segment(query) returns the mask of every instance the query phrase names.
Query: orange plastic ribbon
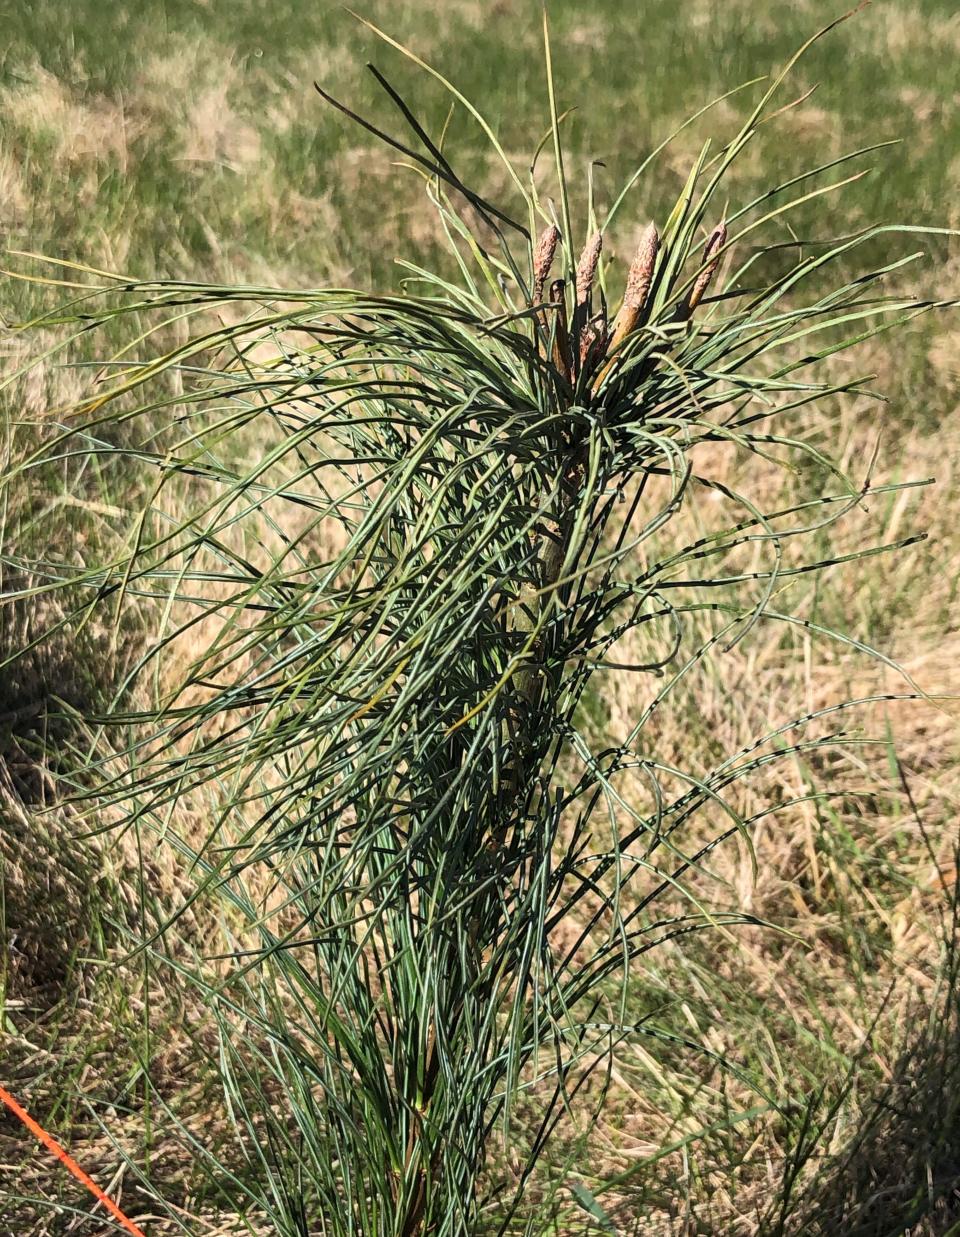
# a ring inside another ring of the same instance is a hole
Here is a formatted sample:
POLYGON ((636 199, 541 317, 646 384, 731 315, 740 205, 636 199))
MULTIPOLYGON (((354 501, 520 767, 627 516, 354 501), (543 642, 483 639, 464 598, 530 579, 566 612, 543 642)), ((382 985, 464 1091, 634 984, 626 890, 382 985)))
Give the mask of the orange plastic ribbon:
POLYGON ((98 1200, 126 1231, 136 1237, 145 1237, 143 1231, 121 1212, 119 1208, 100 1188, 55 1139, 44 1130, 27 1112, 10 1093, 0 1086, 0 1099, 40 1142, 49 1151, 62 1162, 68 1171, 98 1200))

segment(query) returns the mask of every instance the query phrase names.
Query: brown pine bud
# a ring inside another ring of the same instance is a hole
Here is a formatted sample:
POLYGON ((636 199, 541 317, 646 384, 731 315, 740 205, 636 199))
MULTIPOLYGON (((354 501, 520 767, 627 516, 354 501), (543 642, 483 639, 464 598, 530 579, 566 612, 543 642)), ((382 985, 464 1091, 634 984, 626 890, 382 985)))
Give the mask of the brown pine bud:
POLYGON ((540 234, 534 251, 533 268, 533 283, 532 302, 537 305, 543 298, 543 294, 556 251, 560 236, 559 230, 555 225, 551 224, 540 234))
POLYGON ((588 370, 603 353, 606 345, 606 324, 605 317, 601 312, 591 318, 585 325, 580 335, 580 367, 582 371, 588 370))
POLYGON ((622 305, 615 319, 609 351, 616 349, 623 340, 636 326, 642 313, 653 277, 660 240, 655 224, 651 223, 642 238, 629 272, 622 305))
POLYGON ((727 229, 725 223, 721 222, 713 231, 707 241, 703 256, 702 267, 689 294, 686 309, 686 316, 691 315, 700 303, 710 283, 719 263, 719 252, 727 241, 727 229))
POLYGON ((553 348, 553 363, 569 382, 572 368, 570 343, 565 295, 565 281, 560 279, 553 282, 550 289, 550 300, 557 303, 557 314, 553 348))
POLYGON ((598 264, 602 246, 602 235, 598 230, 588 242, 581 255, 576 274, 576 306, 584 306, 589 303, 591 291, 598 264))
POLYGON ((636 327, 643 311, 653 278, 660 241, 655 224, 651 223, 644 233, 629 271, 623 301, 614 323, 607 352, 610 359, 598 375, 596 382, 600 382, 613 364, 614 355, 624 340, 636 327))

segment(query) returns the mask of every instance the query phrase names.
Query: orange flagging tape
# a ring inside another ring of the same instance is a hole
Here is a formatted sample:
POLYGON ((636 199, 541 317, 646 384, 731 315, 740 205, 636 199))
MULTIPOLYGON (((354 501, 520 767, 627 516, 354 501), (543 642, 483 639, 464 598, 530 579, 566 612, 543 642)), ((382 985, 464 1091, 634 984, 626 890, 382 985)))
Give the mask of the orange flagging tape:
POLYGON ((102 1204, 124 1229, 135 1237, 145 1237, 143 1231, 124 1215, 117 1206, 83 1170, 76 1162, 26 1111, 10 1093, 0 1086, 0 1099, 34 1135, 46 1149, 62 1162, 68 1171, 102 1204))

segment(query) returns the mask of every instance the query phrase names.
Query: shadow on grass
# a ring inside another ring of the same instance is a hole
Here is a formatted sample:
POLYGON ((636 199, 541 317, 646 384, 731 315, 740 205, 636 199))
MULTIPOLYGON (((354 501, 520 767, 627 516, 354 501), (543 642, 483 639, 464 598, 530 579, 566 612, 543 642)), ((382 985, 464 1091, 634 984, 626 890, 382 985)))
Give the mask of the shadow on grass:
MULTIPOLYGON (((82 608, 83 596, 79 592, 74 595, 14 597, 0 606, 0 759, 20 800, 27 806, 40 806, 50 801, 57 774, 74 763, 73 742, 80 737, 77 720, 94 716, 105 709, 143 645, 143 622, 128 611, 114 617, 112 624, 91 616, 82 608)), ((16 593, 39 584, 35 578, 0 573, 0 592, 16 593)))
MULTIPOLYGON (((19 788, 23 778, 16 778, 4 760, 0 759, 0 949, 0 992, 22 999, 28 1009, 42 1011, 56 1004, 75 971, 76 954, 93 952, 104 930, 100 909, 116 900, 97 851, 77 837, 77 823, 60 811, 34 812, 19 788)), ((39 783, 44 776, 41 768, 32 775, 39 783)))
POLYGON ((788 1169, 775 1218, 760 1228, 761 1237, 958 1237, 960 1233, 960 883, 955 875, 951 901, 943 919, 941 988, 933 1008, 917 1028, 908 1047, 894 1066, 892 1078, 863 1114, 855 1137, 838 1153, 824 1158, 812 1183, 794 1195, 791 1186, 798 1170, 822 1154, 815 1131, 797 1150, 788 1169))

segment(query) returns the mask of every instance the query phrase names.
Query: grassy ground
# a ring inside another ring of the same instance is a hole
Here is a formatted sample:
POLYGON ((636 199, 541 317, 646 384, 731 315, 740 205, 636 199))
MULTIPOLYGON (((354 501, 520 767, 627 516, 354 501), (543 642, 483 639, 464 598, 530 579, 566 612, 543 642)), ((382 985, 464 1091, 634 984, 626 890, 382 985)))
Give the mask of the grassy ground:
MULTIPOLYGON (((711 895, 778 925, 662 949, 634 979, 631 1010, 715 1055, 644 1041, 618 1057, 609 1106, 572 1178, 589 1184, 625 1232, 657 1234, 945 1234, 957 1230, 957 1058, 951 947, 959 786, 955 705, 930 703, 864 707, 847 726, 880 741, 782 765, 741 807, 830 785, 831 799, 777 814, 757 832, 757 877, 745 850, 733 845, 716 857, 711 895), (791 1162, 811 1162, 789 1190, 791 1162)), ((0 229, 9 248, 39 251, 135 275, 396 287, 393 253, 439 261, 440 240, 417 179, 319 100, 313 79, 395 128, 361 70, 371 58, 414 98, 434 131, 446 120, 445 97, 332 4, 273 4, 145 0, 135 6, 38 0, 0 10, 12 39, 0 62, 0 229)), ((186 1232, 228 1231, 213 1189, 170 1136, 166 1103, 208 1139, 217 1140, 215 1080, 204 1064, 205 1027, 194 997, 124 957, 127 933, 176 900, 181 877, 169 857, 138 854, 135 842, 80 837, 44 762, 61 737, 44 730, 43 699, 53 693, 84 709, 121 673, 139 632, 113 637, 90 625, 51 640, 0 680, 2 917, 8 944, 0 969, 4 1081, 159 1235, 125 1152, 184 1214, 186 1232)), ((937 487, 872 509, 831 536, 825 553, 922 527, 931 538, 894 559, 874 559, 793 584, 789 604, 807 618, 851 632, 902 662, 929 692, 959 691, 957 613, 960 318, 929 318, 861 359, 893 403, 826 409, 816 433, 859 476, 881 436, 874 479, 936 476, 937 487)), ((903 138, 870 160, 877 170, 794 225, 831 236, 877 220, 960 226, 960 21, 950 0, 877 3, 816 47, 796 75, 796 95, 819 82, 817 91, 754 147, 738 173, 743 194, 856 145, 903 138)), ((708 99, 775 66, 837 10, 819 0, 779 8, 748 0, 702 0, 630 14, 620 1, 550 5, 570 141, 606 201, 650 147, 708 99)), ((649 735, 660 758, 702 767, 787 718, 851 696, 893 690, 896 676, 854 648, 765 631, 701 666, 649 735)), ((380 0, 363 11, 442 68, 492 118, 509 152, 526 157, 546 125, 536 6, 528 0, 443 0, 432 6, 380 0)), ((0 1114, 0 1234, 107 1232, 58 1169, 0 1114)), ((110 535, 108 512, 132 502, 122 480, 62 472, 4 520, 21 545, 72 544, 79 556, 110 535)), ((618 238, 624 254, 677 190, 705 134, 731 132, 738 102, 730 100, 675 145, 632 199, 618 238)), ((624 675, 588 703, 597 736, 623 733, 650 691, 624 675)), ((60 369, 7 401, 8 450, 18 449, 12 422, 69 398, 77 375, 60 369)), ((960 292, 960 249, 935 241, 913 287, 941 297, 960 292)), ((475 134, 459 115, 449 135, 464 176, 505 193, 475 134)), ((57 619, 55 613, 0 609, 4 650, 21 646, 57 619)), ((812 479, 751 465, 750 493, 784 504, 812 479)), ((50 290, 8 279, 0 294, 3 316, 14 321, 49 303, 50 290)), ((205 950, 216 930, 198 907, 181 947, 205 950)), ((718 451, 710 473, 742 484, 736 460, 718 451)), ((3 345, 12 366, 24 345, 13 335, 3 345)), ((564 1221, 566 1234, 586 1232, 586 1219, 564 1221)))

